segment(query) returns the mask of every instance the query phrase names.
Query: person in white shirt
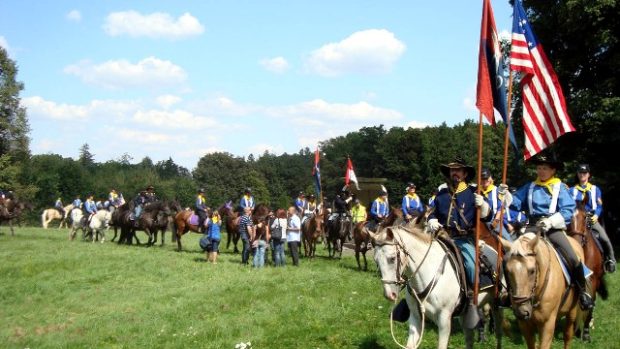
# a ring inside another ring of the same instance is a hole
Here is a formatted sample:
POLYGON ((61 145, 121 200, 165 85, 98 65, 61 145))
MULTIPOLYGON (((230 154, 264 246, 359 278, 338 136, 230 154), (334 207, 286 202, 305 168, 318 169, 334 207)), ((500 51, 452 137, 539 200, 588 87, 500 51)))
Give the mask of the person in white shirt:
POLYGON ((299 265, 299 248, 301 241, 301 234, 300 230, 301 226, 301 221, 297 213, 296 207, 292 206, 288 210, 288 216, 289 214, 287 229, 287 240, 289 251, 291 255, 293 262, 294 267, 299 265))

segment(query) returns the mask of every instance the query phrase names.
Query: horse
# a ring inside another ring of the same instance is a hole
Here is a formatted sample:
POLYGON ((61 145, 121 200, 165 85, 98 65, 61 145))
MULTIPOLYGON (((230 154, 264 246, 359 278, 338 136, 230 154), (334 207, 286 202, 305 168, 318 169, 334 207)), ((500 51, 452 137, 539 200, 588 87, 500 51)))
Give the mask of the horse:
MULTIPOLYGON (((164 241, 165 233, 167 230, 168 226, 174 223, 174 218, 179 212, 184 211, 180 205, 177 201, 172 201, 168 203, 172 214, 164 221, 160 221, 158 225, 159 225, 159 229, 153 232, 153 245, 157 243, 158 232, 161 232, 161 241, 160 246, 164 246, 164 241)), ((176 239, 176 235, 172 233, 172 241, 174 242, 176 239)))
POLYGON ((32 209, 32 205, 29 203, 23 202, 15 198, 11 197, 9 198, 5 198, 0 201, 0 223, 4 221, 8 222, 12 237, 14 235, 13 220, 17 220, 19 226, 20 225, 19 220, 23 211, 27 209, 32 209))
MULTIPOLYGON (((198 224, 198 217, 193 210, 181 210, 174 216, 172 234, 177 243, 177 251, 182 251, 181 237, 188 232, 202 233, 198 224)), ((207 216, 211 216, 211 210, 209 207, 207 210, 207 216)))
MULTIPOLYGON (((438 349, 447 348, 451 330, 451 319, 467 299, 460 286, 460 277, 454 265, 454 258, 440 241, 424 231, 420 226, 412 225, 405 227, 398 225, 379 229, 377 233, 367 230, 375 245, 374 258, 380 272, 384 296, 389 300, 396 302, 401 286, 406 286, 406 300, 409 311, 408 339, 405 348, 417 348, 421 341, 424 329, 425 317, 429 318, 438 326, 438 349)), ((495 289, 491 287, 481 291, 478 295, 478 304, 482 307, 492 303, 494 299, 495 289)), ((473 348, 473 329, 464 327, 467 348, 473 348)), ((496 321, 495 326, 497 339, 496 347, 501 349, 501 321, 496 321)), ((496 319, 501 320, 503 315, 500 309, 494 307, 496 319)))
POLYGON ((313 215, 304 220, 304 222, 302 225, 302 236, 304 251, 304 256, 312 258, 315 256, 316 249, 316 245, 318 240, 323 234, 323 226, 324 218, 322 214, 313 214, 313 215))
POLYGON ((166 229, 168 224, 168 218, 172 213, 169 202, 162 200, 146 204, 141 214, 136 223, 129 227, 130 231, 130 237, 135 234, 135 231, 140 230, 144 231, 148 237, 147 247, 153 246, 155 242, 154 238, 159 230, 166 229))
POLYGON ((107 210, 99 210, 92 218, 88 227, 92 238, 92 242, 98 241, 101 235, 101 243, 105 242, 105 231, 108 227, 112 214, 107 210))
MULTIPOLYGON (((603 300, 607 300, 608 292, 604 277, 603 260, 603 255, 596 242, 593 232, 588 223, 589 215, 585 208, 586 204, 589 199, 589 193, 586 192, 581 202, 578 202, 570 223, 567 230, 568 235, 577 240, 583 249, 584 255, 584 263, 592 272, 590 278, 593 301, 596 297, 596 293, 600 294, 603 300)), ((590 332, 593 316, 593 310, 582 313, 584 317, 582 325, 583 329, 581 334, 583 340, 588 341, 591 339, 590 332)))
POLYGON ((225 223, 227 234, 227 241, 226 248, 228 249, 232 240, 234 248, 234 253, 239 253, 237 245, 240 238, 239 228, 239 221, 240 217, 238 212, 233 211, 232 207, 232 203, 230 201, 217 208, 221 218, 227 217, 225 223))
POLYGON ((44 210, 41 216, 41 220, 43 228, 47 229, 50 222, 55 219, 59 219, 60 223, 58 229, 60 229, 64 226, 67 228, 66 219, 69 215, 71 211, 74 207, 72 203, 64 207, 64 216, 59 212, 57 208, 50 208, 44 210))
POLYGON ((339 216, 334 219, 327 222, 327 243, 328 253, 329 257, 336 257, 336 253, 338 253, 338 258, 342 257, 343 246, 346 239, 350 234, 352 227, 351 216, 342 217, 344 216, 339 216))
POLYGON ((83 237, 87 231, 87 227, 85 226, 84 217, 83 211, 79 208, 75 208, 70 213, 72 222, 69 234, 69 239, 74 240, 78 230, 82 230, 83 237))
MULTIPOLYGON (((551 348, 556 322, 561 316, 566 316, 564 332, 564 348, 569 348, 574 333, 578 310, 578 292, 567 283, 564 277, 560 263, 556 257, 551 243, 533 232, 528 232, 521 236, 513 243, 507 256, 505 272, 509 282, 512 308, 525 339, 528 349, 536 348, 535 340, 536 330, 539 335, 539 349, 546 349, 551 348)), ((583 261, 583 251, 577 241, 572 238, 568 239, 579 259, 583 261)))

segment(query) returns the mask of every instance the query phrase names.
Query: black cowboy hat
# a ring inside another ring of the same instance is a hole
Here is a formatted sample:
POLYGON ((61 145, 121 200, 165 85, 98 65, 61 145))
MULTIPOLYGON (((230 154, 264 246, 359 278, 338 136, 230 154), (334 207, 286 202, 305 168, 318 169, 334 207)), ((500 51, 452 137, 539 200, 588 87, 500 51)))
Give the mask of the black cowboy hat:
POLYGON ((244 193, 251 193, 252 192, 251 188, 247 187, 249 188, 245 188, 244 193))
POLYGON ((378 195, 381 196, 388 195, 388 192, 382 189, 380 191, 379 189, 378 195))
POLYGON ((577 168, 577 172, 580 173, 590 173, 590 166, 587 164, 579 164, 577 168))
POLYGON ((548 154, 539 154, 535 156, 529 161, 531 164, 538 165, 546 164, 550 166, 559 171, 563 170, 564 166, 563 162, 559 161, 553 152, 548 154))
POLYGON ((201 189, 198 189, 198 193, 205 193, 205 190, 203 188, 199 188, 201 189))
POLYGON ((466 170, 467 175, 466 180, 474 178, 475 172, 474 167, 467 165, 461 157, 457 156, 454 161, 447 164, 443 164, 439 167, 442 173, 445 177, 450 177, 450 169, 455 169, 462 168, 466 170))
POLYGON ((407 185, 406 189, 407 188, 408 191, 410 188, 416 188, 416 186, 413 182, 409 182, 407 185))
POLYGON ((148 185, 146 189, 147 191, 150 190, 154 190, 155 189, 154 186, 150 185, 149 186, 148 185))
POLYGON ((487 168, 483 168, 481 171, 481 175, 480 173, 482 179, 487 179, 491 177, 492 177, 491 171, 487 168))
POLYGON ((305 196, 304 192, 302 191, 301 191, 297 194, 300 196, 305 196))

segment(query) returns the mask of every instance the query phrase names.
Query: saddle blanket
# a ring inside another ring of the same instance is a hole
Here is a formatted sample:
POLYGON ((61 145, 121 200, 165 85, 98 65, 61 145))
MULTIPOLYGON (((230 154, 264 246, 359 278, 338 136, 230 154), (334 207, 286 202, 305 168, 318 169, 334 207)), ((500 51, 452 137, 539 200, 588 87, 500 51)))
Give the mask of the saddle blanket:
MULTIPOLYGON (((571 283, 571 279, 570 274, 568 270, 566 261, 561 256, 554 247, 553 249, 554 253, 560 265, 561 265, 563 274, 566 281, 570 286, 571 283)), ((589 269, 586 265, 582 263, 584 276, 587 280, 593 273, 593 271, 589 269)))
MULTIPOLYGON (((199 216, 195 214, 192 214, 189 219, 189 224, 194 225, 198 225, 199 223, 199 216)), ((205 220, 205 225, 207 222, 207 220, 205 220)))

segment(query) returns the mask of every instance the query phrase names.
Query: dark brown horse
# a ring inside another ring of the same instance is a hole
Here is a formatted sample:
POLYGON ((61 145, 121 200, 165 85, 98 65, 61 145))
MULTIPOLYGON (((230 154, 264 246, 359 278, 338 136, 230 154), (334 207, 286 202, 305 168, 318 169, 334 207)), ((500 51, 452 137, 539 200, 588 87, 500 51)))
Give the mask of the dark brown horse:
POLYGON ((136 231, 142 230, 147 234, 148 238, 147 246, 152 246, 154 243, 154 237, 157 232, 162 229, 166 229, 168 224, 168 218, 172 213, 169 202, 163 201, 158 201, 146 204, 140 217, 135 222, 132 218, 133 211, 130 205, 123 205, 112 213, 112 224, 115 229, 115 235, 113 241, 116 237, 116 231, 120 227, 121 233, 118 243, 132 244, 134 237, 139 245, 140 242, 135 235, 136 231))
POLYGON ((226 248, 228 249, 232 240, 234 247, 234 253, 239 253, 237 245, 240 238, 239 229, 239 221, 240 217, 238 212, 233 211, 232 207, 232 203, 229 201, 218 208, 218 211, 223 220, 226 216, 225 223, 227 234, 227 241, 226 248))
POLYGON ((23 211, 32 207, 29 204, 22 202, 15 198, 7 198, 3 199, 0 199, 0 224, 4 221, 8 222, 9 227, 11 232, 11 235, 14 236, 13 220, 16 220, 19 225, 19 220, 23 211))
POLYGON ((316 249, 316 245, 318 240, 323 234, 323 226, 324 218, 322 214, 318 215, 314 213, 312 216, 306 219, 302 225, 302 236, 304 251, 304 256, 312 258, 315 256, 316 249))
MULTIPOLYGON (((588 213, 585 208, 589 198, 589 193, 585 193, 582 201, 578 202, 569 226, 567 232, 572 237, 578 241, 583 249, 584 253, 585 264, 593 273, 590 277, 592 298, 595 299, 597 291, 604 300, 607 299, 608 293, 604 277, 603 260, 603 256, 601 251, 596 244, 595 237, 588 222, 590 218, 588 213)), ((592 324, 593 310, 584 313, 582 339, 588 341, 590 340, 590 329, 592 324)))
MULTIPOLYGON (((182 247, 181 240, 182 236, 188 232, 202 233, 199 226, 196 224, 191 224, 190 221, 191 217, 195 214, 193 210, 183 210, 178 212, 174 217, 172 234, 175 236, 177 244, 177 251, 181 251, 182 247)), ((211 209, 207 207, 207 216, 211 216, 211 209)))

